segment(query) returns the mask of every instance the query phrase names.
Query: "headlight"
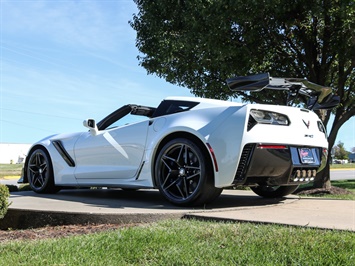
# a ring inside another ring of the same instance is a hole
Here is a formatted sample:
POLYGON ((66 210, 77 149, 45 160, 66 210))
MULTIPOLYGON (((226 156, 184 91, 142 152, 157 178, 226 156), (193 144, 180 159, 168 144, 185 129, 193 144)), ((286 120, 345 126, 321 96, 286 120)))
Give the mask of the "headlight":
POLYGON ((287 126, 291 123, 290 122, 287 116, 279 113, 268 111, 262 110, 258 110, 252 109, 251 111, 250 109, 250 114, 257 124, 258 123, 264 124, 281 125, 287 126))

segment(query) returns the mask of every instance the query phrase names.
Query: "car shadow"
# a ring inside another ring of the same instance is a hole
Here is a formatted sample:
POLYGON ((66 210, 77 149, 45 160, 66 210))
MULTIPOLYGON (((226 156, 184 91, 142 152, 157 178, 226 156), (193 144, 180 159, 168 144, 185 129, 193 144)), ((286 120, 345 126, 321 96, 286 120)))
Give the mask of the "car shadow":
POLYGON ((55 194, 38 194, 32 191, 14 192, 10 195, 14 201, 16 198, 27 197, 29 202, 31 199, 42 200, 56 200, 56 206, 64 211, 70 211, 70 205, 66 204, 69 202, 82 204, 86 207, 92 208, 117 209, 133 208, 136 209, 167 210, 209 210, 235 208, 258 207, 279 204, 283 204, 288 198, 282 198, 268 199, 260 197, 250 191, 236 190, 226 190, 213 202, 202 206, 188 207, 181 207, 173 205, 164 199, 160 194, 158 190, 151 189, 133 190, 109 189, 64 189, 55 194))

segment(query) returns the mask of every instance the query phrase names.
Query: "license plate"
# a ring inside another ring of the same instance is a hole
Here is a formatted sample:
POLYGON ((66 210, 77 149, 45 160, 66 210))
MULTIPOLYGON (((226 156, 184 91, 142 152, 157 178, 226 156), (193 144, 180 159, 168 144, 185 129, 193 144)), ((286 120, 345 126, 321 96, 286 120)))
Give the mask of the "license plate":
POLYGON ((310 148, 299 148, 299 152, 300 158, 302 163, 307 163, 307 164, 316 162, 314 160, 314 159, 312 151, 310 148))

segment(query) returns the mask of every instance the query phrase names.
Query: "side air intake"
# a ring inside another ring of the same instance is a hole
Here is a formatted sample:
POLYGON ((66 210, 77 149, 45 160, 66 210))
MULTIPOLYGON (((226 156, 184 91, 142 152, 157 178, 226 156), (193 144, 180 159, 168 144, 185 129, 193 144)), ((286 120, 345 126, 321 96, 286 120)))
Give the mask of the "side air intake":
POLYGON ((234 184, 239 183, 244 180, 246 172, 248 168, 249 163, 255 147, 255 144, 248 144, 244 146, 241 156, 239 164, 237 170, 234 180, 234 184))

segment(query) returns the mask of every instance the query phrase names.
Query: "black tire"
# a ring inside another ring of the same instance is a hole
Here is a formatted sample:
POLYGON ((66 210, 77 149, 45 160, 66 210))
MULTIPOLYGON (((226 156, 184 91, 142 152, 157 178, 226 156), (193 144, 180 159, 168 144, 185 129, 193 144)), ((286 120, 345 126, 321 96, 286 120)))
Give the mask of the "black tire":
POLYGON ((52 163, 50 157, 46 151, 42 148, 36 148, 30 155, 27 165, 27 176, 30 186, 34 192, 39 193, 54 193, 59 192, 60 188, 55 186, 54 179, 52 163))
POLYGON ((191 206, 202 205, 211 202, 220 195, 223 189, 214 187, 212 166, 206 154, 198 145, 194 144, 191 140, 183 138, 170 140, 160 151, 155 164, 155 176, 157 185, 161 194, 170 202, 179 206, 191 206))
POLYGON ((290 194, 297 190, 297 189, 299 186, 300 185, 282 186, 276 186, 258 185, 260 186, 252 187, 251 186, 251 190, 258 195, 262 197, 269 198, 280 198, 290 194))

